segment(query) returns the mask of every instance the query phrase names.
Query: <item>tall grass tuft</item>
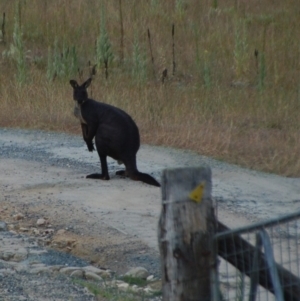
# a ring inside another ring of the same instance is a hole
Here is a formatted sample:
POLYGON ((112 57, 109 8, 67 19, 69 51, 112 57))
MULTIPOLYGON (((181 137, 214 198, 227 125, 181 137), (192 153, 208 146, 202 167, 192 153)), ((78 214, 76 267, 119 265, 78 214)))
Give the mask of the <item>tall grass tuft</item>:
POLYGON ((158 0, 151 0, 151 8, 154 10, 156 10, 158 6, 160 1, 158 0))
POLYGON ((265 24, 263 29, 262 46, 262 50, 259 54, 259 65, 258 84, 258 88, 261 92, 264 89, 265 85, 266 69, 265 56, 265 52, 266 34, 267 27, 265 24))
POLYGON ((99 36, 96 42, 96 62, 99 68, 104 67, 105 69, 105 74, 106 80, 108 77, 108 68, 109 64, 113 61, 114 57, 113 51, 112 50, 112 46, 106 29, 105 12, 104 6, 102 4, 101 11, 100 33, 99 36))
POLYGON ((12 57, 14 60, 16 64, 17 70, 16 79, 19 84, 22 85, 26 82, 27 76, 27 69, 25 55, 25 49, 23 41, 23 36, 20 17, 21 15, 21 2, 17 0, 16 5, 16 12, 14 18, 14 19, 13 42, 10 47, 10 49, 8 55, 12 57))
POLYGON ((135 36, 133 45, 132 58, 132 75, 136 82, 139 83, 144 83, 147 79, 147 61, 145 52, 142 49, 136 34, 135 36))
POLYGON ((265 53, 263 50, 259 55, 259 70, 258 87, 261 92, 264 89, 265 85, 266 70, 265 57, 265 53))
POLYGON ((122 4, 122 0, 119 0, 119 10, 120 28, 120 64, 123 64, 124 58, 124 28, 123 19, 122 4))
POLYGON ((218 0, 211 0, 212 2, 212 7, 213 9, 217 9, 218 7, 218 0))
POLYGON ((246 21, 237 17, 236 16, 235 27, 235 43, 234 52, 235 74, 237 78, 238 79, 239 79, 246 73, 248 66, 247 62, 248 58, 248 49, 247 36, 246 21))
POLYGON ((3 16, 2 21, 0 33, 0 42, 4 44, 6 43, 6 35, 5 20, 5 12, 3 12, 3 16))
POLYGON ((210 88, 211 86, 211 70, 210 65, 209 54, 207 50, 205 50, 204 53, 204 57, 203 72, 203 76, 204 84, 205 88, 210 88))
POLYGON ((175 8, 176 12, 180 18, 183 18, 184 17, 185 9, 185 4, 186 6, 185 0, 176 0, 175 3, 175 8))
POLYGON ((269 26, 269 25, 272 21, 272 17, 267 15, 260 17, 260 22, 261 22, 263 26, 262 37, 262 46, 261 48, 262 50, 259 55, 259 68, 258 87, 261 92, 265 87, 266 69, 266 57, 265 59, 266 53, 266 42, 267 30, 269 26))
POLYGON ((78 60, 77 53, 75 45, 70 47, 64 45, 60 51, 58 44, 58 40, 56 38, 53 49, 49 48, 48 51, 48 55, 47 72, 46 70, 48 80, 52 80, 56 78, 64 79, 69 78, 73 76, 77 73, 78 67, 78 60))

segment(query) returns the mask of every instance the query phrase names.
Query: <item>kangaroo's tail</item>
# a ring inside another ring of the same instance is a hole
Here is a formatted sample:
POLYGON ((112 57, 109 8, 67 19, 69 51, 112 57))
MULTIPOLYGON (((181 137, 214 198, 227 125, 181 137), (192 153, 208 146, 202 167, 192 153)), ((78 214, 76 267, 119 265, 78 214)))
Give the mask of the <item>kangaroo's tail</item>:
POLYGON ((141 181, 150 185, 157 186, 155 187, 159 187, 161 186, 153 177, 148 174, 139 172, 138 171, 131 175, 130 174, 130 178, 134 180, 141 181))

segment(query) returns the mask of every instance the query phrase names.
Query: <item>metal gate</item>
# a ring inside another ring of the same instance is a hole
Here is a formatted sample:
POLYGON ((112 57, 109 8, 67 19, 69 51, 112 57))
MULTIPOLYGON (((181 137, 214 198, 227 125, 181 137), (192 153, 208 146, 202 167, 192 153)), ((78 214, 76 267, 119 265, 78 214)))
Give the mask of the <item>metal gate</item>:
POLYGON ((254 224, 249 226, 217 233, 214 238, 214 256, 218 267, 212 271, 213 299, 215 301, 231 300, 238 301, 271 301, 275 300, 282 301, 292 300, 293 301, 300 301, 300 211, 295 213, 287 215, 274 219, 254 224))

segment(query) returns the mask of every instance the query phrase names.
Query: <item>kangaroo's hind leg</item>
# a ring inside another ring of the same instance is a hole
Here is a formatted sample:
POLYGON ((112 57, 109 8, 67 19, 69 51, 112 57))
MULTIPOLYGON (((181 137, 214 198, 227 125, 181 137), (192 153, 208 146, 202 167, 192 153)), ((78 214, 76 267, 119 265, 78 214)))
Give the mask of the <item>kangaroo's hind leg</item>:
POLYGON ((94 173, 86 176, 86 178, 95 179, 108 180, 110 179, 108 171, 107 160, 107 156, 102 154, 101 155, 99 154, 101 166, 102 173, 94 173))
POLYGON ((124 163, 125 167, 125 169, 119 170, 116 173, 116 175, 127 177, 130 177, 130 174, 133 174, 136 170, 137 172, 136 159, 135 155, 129 155, 131 156, 126 156, 126 157, 122 159, 122 163, 124 163))
POLYGON ((120 170, 116 171, 116 173, 115 174, 122 177, 128 177, 128 175, 125 169, 120 170))

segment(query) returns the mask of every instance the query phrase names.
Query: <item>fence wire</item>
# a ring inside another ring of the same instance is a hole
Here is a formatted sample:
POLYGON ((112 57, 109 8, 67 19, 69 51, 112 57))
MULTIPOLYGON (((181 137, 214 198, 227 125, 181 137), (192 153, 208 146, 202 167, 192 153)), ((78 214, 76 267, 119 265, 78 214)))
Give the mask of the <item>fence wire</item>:
POLYGON ((291 300, 293 301, 300 300, 300 210, 299 212, 284 216, 279 218, 237 229, 230 230, 223 232, 217 234, 214 239, 215 247, 215 257, 218 263, 217 271, 214 278, 213 288, 214 292, 214 301, 232 300, 237 301, 245 301, 243 300, 256 301, 291 300))

